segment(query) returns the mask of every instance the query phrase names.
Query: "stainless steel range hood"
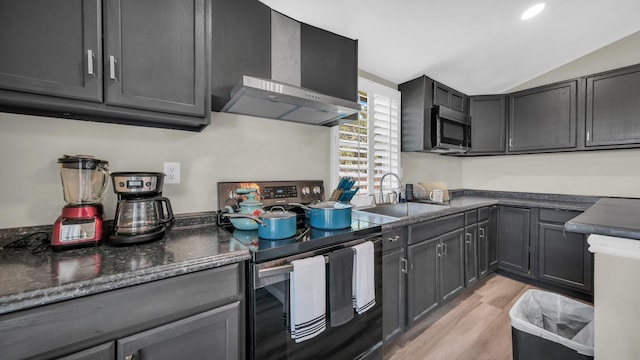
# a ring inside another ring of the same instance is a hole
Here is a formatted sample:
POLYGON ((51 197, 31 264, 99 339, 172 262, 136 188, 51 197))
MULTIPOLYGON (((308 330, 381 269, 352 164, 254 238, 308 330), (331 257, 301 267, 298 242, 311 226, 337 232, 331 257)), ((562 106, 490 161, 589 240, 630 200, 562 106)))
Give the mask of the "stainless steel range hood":
POLYGON ((231 98, 221 111, 225 112, 270 118, 319 125, 332 126, 337 124, 343 118, 359 111, 361 106, 357 103, 322 94, 303 88, 277 81, 247 76, 243 76, 242 82, 234 87, 231 92, 231 98))
POLYGON ((338 124, 340 120, 359 111, 361 106, 356 102, 330 96, 308 89, 301 87, 301 32, 300 23, 275 11, 271 11, 271 79, 267 79, 244 75, 240 81, 230 92, 230 99, 220 111, 318 125, 332 126, 338 124))

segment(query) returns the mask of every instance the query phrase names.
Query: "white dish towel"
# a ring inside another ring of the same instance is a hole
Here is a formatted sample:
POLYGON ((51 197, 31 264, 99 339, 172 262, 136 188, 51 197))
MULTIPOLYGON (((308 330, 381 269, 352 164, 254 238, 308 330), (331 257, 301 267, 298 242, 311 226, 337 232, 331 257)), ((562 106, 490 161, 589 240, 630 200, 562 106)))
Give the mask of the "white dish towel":
POLYGON ((360 314, 364 313, 375 305, 375 293, 374 250, 374 245, 370 240, 366 242, 353 246, 355 253, 353 272, 353 303, 357 313, 360 314))
POLYGON ((312 338, 323 332, 326 328, 326 293, 325 260, 323 255, 292 261, 293 270, 290 276, 291 322, 291 337, 298 343, 312 338))

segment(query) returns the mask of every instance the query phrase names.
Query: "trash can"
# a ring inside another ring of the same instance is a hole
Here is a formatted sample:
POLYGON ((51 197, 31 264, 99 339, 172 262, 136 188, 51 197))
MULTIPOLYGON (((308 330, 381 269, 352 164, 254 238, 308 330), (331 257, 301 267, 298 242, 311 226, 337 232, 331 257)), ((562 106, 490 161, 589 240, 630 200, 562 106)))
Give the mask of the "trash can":
POLYGON ((521 296, 509 311, 512 328, 512 339, 513 359, 543 359, 554 360, 593 359, 594 353, 594 316, 593 307, 560 295, 540 290, 530 289, 521 296))

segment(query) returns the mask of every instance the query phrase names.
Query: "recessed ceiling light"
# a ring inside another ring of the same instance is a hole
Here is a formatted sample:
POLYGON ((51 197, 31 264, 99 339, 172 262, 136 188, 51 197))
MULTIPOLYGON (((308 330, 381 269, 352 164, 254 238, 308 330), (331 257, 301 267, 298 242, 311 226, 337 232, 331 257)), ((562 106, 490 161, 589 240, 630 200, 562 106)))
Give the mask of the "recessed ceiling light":
POLYGON ((544 9, 545 5, 544 3, 541 3, 534 5, 528 9, 521 15, 521 19, 523 20, 527 20, 532 18, 537 15, 544 9))

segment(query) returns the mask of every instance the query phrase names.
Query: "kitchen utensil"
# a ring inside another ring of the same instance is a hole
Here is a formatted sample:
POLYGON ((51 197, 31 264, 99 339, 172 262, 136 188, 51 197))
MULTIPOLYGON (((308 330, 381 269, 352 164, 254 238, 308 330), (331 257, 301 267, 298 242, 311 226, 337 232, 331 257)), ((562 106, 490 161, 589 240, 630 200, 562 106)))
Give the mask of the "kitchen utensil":
POLYGON ((115 172, 111 174, 114 191, 118 196, 118 201, 114 221, 114 229, 108 240, 111 245, 125 245, 143 243, 161 239, 165 233, 173 224, 175 219, 169 198, 161 196, 165 174, 157 172, 115 172))
POLYGON ((434 189, 443 191, 443 197, 441 202, 447 202, 450 200, 448 188, 446 182, 419 182, 418 184, 422 186, 424 188, 425 192, 424 197, 428 199, 429 195, 434 189))
POLYGON ((443 198, 444 194, 443 190, 437 189, 433 189, 429 194, 429 198, 431 201, 438 202, 443 202, 443 198))
POLYGON ((351 227, 352 215, 352 210, 353 206, 349 204, 338 202, 329 201, 321 203, 307 206, 295 203, 289 203, 289 205, 298 206, 308 210, 309 216, 309 223, 311 227, 319 229, 330 230, 343 229, 351 227))
POLYGON ((359 187, 354 188, 356 189, 345 190, 340 196, 338 200, 340 202, 349 202, 357 192, 359 189, 359 187))
POLYGON ((296 231, 296 213, 287 211, 283 207, 277 206, 273 206, 269 211, 264 213, 259 217, 263 223, 258 229, 259 237, 263 239, 273 240, 276 239, 285 239, 294 236, 296 231), (273 211, 278 208, 281 211, 273 211))
POLYGON ((102 198, 106 190, 109 180, 108 162, 84 155, 72 156, 64 155, 58 162, 62 184, 64 199, 67 203, 62 209, 62 213, 54 224, 51 239, 51 245, 54 250, 83 246, 96 245, 100 243, 104 234, 102 198))
MULTIPOLYGON (((240 209, 239 213, 258 217, 264 213, 263 203, 256 199, 257 189, 253 188, 241 188, 236 190, 237 195, 246 195, 246 200, 239 203, 240 209)), ((230 221, 236 229, 243 230, 258 230, 259 224, 251 218, 245 217, 229 217, 230 221)), ((230 206, 225 207, 229 213, 234 213, 234 209, 230 206)))

